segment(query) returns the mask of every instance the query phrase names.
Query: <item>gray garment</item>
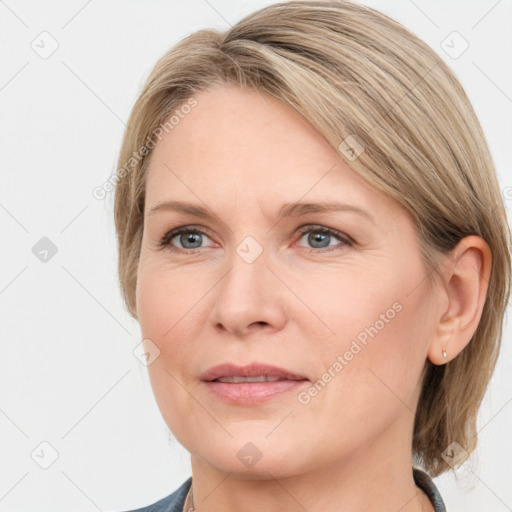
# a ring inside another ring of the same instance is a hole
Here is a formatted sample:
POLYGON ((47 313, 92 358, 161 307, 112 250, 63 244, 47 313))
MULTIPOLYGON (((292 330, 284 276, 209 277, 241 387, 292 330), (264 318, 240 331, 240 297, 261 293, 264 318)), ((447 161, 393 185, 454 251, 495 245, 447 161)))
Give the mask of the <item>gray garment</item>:
MULTIPOLYGON (((182 512, 186 496, 192 483, 192 477, 189 477, 178 489, 168 496, 151 505, 129 512, 182 512)), ((417 486, 422 489, 429 498, 434 508, 435 512, 446 512, 446 508, 439 492, 434 483, 428 474, 417 468, 413 468, 413 474, 414 480, 417 486)))
POLYGON ((435 512, 446 512, 446 507, 438 490, 430 476, 428 474, 417 468, 413 468, 413 476, 415 483, 419 488, 423 490, 430 500, 434 508, 435 512))

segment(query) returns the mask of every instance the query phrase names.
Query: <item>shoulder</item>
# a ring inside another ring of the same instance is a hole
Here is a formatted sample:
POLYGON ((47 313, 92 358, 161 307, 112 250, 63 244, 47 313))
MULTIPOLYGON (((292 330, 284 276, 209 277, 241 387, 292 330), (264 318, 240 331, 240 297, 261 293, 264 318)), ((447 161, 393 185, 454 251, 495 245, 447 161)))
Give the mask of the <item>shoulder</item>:
POLYGON ((182 512, 182 511, 186 496, 191 485, 192 477, 189 477, 179 488, 169 495, 151 505, 127 512, 182 512))

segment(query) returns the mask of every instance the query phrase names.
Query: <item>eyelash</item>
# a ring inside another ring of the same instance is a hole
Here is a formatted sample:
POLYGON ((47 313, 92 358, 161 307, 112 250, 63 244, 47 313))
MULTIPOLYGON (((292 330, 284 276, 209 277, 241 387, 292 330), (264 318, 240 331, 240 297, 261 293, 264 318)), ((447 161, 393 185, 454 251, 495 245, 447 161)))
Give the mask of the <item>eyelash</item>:
MULTIPOLYGON (((197 234, 208 236, 205 232, 200 229, 193 226, 183 226, 170 231, 163 236, 159 243, 159 248, 163 249, 165 248, 173 253, 192 254, 197 254, 201 252, 201 248, 195 249, 183 249, 175 247, 171 245, 171 240, 177 236, 184 233, 197 234)), ((353 245, 354 241, 350 237, 330 228, 322 226, 316 226, 308 225, 297 230, 297 233, 300 235, 299 240, 305 234, 311 232, 317 232, 335 237, 340 240, 341 244, 349 247, 353 245)), ((322 253, 329 252, 341 248, 338 246, 317 249, 313 248, 308 248, 313 252, 318 252, 322 253)))

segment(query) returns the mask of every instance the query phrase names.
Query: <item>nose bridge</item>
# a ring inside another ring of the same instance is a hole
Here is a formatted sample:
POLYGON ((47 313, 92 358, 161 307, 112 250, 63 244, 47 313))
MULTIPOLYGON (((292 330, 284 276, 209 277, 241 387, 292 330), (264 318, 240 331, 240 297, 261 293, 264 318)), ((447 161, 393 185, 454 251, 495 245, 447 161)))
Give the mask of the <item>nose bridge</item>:
POLYGON ((229 258, 229 269, 220 282, 216 292, 213 314, 213 320, 216 325, 220 324, 227 330, 239 336, 246 332, 255 324, 278 328, 284 319, 281 307, 282 300, 279 294, 279 286, 278 281, 267 266, 269 262, 268 253, 254 236, 246 236, 234 249, 229 258))
POLYGON ((252 236, 246 236, 234 249, 228 259, 230 270, 223 280, 220 290, 230 302, 229 306, 232 311, 247 309, 249 304, 264 299, 266 290, 268 293, 268 287, 264 285, 267 282, 270 272, 267 267, 268 259, 268 251, 264 250, 263 246, 252 236))

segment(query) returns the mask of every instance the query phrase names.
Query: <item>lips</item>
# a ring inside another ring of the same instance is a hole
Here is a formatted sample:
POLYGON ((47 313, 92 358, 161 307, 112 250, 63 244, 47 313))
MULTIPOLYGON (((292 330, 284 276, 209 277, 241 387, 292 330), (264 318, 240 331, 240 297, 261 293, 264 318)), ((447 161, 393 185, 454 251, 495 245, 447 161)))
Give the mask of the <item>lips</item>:
POLYGON ((299 381, 308 380, 306 376, 272 365, 261 363, 254 363, 244 366, 240 366, 229 363, 225 363, 213 367, 201 374, 200 379, 207 382, 218 381, 222 379, 220 382, 230 382, 234 383, 241 382, 258 382, 285 380, 299 381))
POLYGON ((290 400, 294 391, 298 392, 301 388, 311 385, 309 379, 304 375, 282 368, 273 365, 261 363, 254 363, 243 366, 226 363, 211 368, 205 372, 200 377, 211 396, 222 401, 227 404, 239 406, 257 406, 271 400, 283 399, 290 400))

